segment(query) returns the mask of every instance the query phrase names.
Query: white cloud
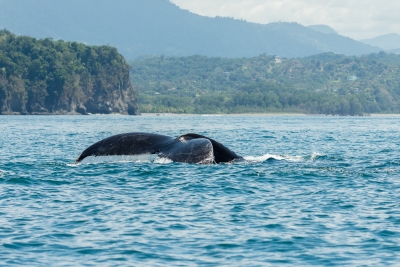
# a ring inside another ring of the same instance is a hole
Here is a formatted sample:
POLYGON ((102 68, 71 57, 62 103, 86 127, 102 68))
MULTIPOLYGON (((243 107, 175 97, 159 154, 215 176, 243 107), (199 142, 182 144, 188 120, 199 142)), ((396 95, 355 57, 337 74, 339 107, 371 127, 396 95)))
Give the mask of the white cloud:
POLYGON ((297 22, 304 25, 321 24, 329 25, 341 34, 356 39, 371 38, 380 35, 393 32, 400 34, 400 1, 396 0, 366 0, 362 1, 358 0, 299 0, 170 0, 174 3, 184 9, 187 9, 195 13, 207 16, 225 16, 232 17, 258 23, 267 23, 280 21, 293 22, 297 22))

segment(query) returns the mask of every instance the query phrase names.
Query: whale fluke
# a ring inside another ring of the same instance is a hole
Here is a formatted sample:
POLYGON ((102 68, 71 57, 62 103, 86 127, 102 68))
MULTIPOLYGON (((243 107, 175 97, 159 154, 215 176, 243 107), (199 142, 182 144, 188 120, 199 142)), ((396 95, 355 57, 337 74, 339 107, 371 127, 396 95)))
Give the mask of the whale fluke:
POLYGON ((182 135, 176 138, 159 134, 149 133, 136 132, 132 133, 128 133, 115 135, 104 139, 86 148, 77 159, 75 163, 79 163, 85 158, 91 156, 122 156, 150 154, 156 154, 160 157, 167 158, 175 162, 194 163, 208 164, 211 163, 224 163, 229 162, 243 158, 220 143, 210 138, 198 134, 190 133, 182 135))

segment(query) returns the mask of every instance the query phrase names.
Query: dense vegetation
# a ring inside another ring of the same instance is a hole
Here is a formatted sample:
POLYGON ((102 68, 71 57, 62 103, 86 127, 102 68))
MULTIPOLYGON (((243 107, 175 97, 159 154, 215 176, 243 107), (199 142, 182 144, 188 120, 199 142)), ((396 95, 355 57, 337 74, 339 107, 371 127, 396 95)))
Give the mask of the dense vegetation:
POLYGON ((273 23, 265 25, 229 18, 217 17, 213 18, 198 15, 182 9, 167 0, 37 0, 33 1, 21 0, 0 0, 0 27, 4 27, 16 33, 41 38, 52 37, 56 39, 85 42, 91 44, 109 44, 115 47, 128 59, 134 59, 139 56, 146 55, 167 55, 182 56, 199 55, 225 57, 250 57, 257 56, 263 53, 285 57, 302 57, 331 51, 348 55, 359 55, 381 51, 379 49, 337 34, 325 34, 333 31, 327 31, 320 26, 315 30, 296 23, 273 23))
POLYGON ((236 59, 220 58, 210 58, 202 56, 178 57, 168 57, 162 56, 143 58, 131 63, 131 78, 139 94, 140 111, 145 112, 214 113, 269 112, 301 112, 313 114, 350 115, 362 115, 372 113, 400 113, 400 55, 382 53, 374 54, 357 57, 348 57, 331 53, 326 53, 300 59, 282 59, 264 54, 257 57, 236 59))
POLYGON ((89 46, 75 42, 54 41, 50 39, 37 40, 33 38, 21 36, 16 36, 3 29, 0 33, 0 114, 54 114, 79 113, 83 114, 90 113, 122 113, 137 114, 137 108, 136 97, 129 79, 129 66, 115 48, 108 46, 89 46))

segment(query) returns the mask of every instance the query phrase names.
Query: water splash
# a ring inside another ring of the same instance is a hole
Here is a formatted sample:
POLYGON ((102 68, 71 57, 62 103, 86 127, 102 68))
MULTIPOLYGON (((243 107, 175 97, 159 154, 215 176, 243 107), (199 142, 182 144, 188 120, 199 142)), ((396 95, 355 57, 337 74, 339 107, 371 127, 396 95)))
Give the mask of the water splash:
MULTIPOLYGON (((125 162, 141 163, 169 164, 174 162, 168 158, 160 157, 154 154, 142 154, 144 155, 116 156, 103 156, 95 157, 91 156, 86 158, 79 164, 89 164, 112 163, 127 163, 125 162)), ((285 161, 292 162, 301 162, 314 161, 324 155, 317 152, 314 152, 310 155, 301 156, 269 154, 265 154, 261 156, 244 156, 245 163, 258 163, 265 162, 269 160, 285 161)), ((76 164, 72 163, 68 166, 77 166, 76 164)), ((0 178, 2 174, 0 170, 0 178)))
POLYGON ((156 157, 153 162, 159 164, 169 164, 173 162, 172 160, 167 158, 161 157, 156 157))
POLYGON ((101 156, 95 157, 91 156, 84 159, 80 164, 90 164, 109 163, 132 162, 137 163, 161 163, 161 160, 160 162, 158 161, 159 157, 157 155, 153 154, 144 154, 142 155, 137 155, 109 156, 101 156))

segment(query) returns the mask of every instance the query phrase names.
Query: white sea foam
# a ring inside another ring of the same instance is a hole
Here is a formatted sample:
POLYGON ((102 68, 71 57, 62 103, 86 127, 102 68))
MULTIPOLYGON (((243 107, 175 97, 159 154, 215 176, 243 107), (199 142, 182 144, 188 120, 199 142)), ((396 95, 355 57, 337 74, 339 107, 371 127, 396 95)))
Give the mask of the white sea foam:
POLYGON ((263 162, 268 160, 271 159, 282 161, 282 160, 292 162, 312 161, 314 161, 318 156, 322 155, 316 152, 314 152, 309 156, 301 156, 283 155, 267 154, 260 156, 247 156, 243 158, 248 162, 263 162))
POLYGON ((168 164, 174 162, 170 159, 161 157, 156 157, 153 162, 159 164, 168 164))
MULTIPOLYGON (((168 164, 174 162, 168 158, 160 157, 154 154, 142 154, 144 155, 116 156, 103 156, 95 157, 91 156, 84 159, 80 164, 88 164, 109 163, 126 162, 141 163, 145 163, 168 164)), ((315 152, 310 155, 306 156, 278 155, 276 154, 267 154, 260 156, 245 156, 244 158, 247 163, 253 163, 264 162, 268 160, 272 159, 280 161, 297 162, 312 161, 316 160, 318 156, 322 156, 317 152, 315 152)), ((0 171, 0 177, 5 175, 0 171)), ((207 159, 203 162, 208 162, 212 160, 207 159)), ((72 166, 77 166, 74 164, 69 164, 72 166)))
POLYGON ((104 163, 125 162, 134 162, 138 163, 143 162, 147 162, 152 163, 150 162, 155 162, 158 157, 157 155, 151 154, 144 154, 140 155, 133 155, 113 156, 101 156, 95 157, 91 156, 86 158, 82 160, 81 164, 91 164, 104 163))

